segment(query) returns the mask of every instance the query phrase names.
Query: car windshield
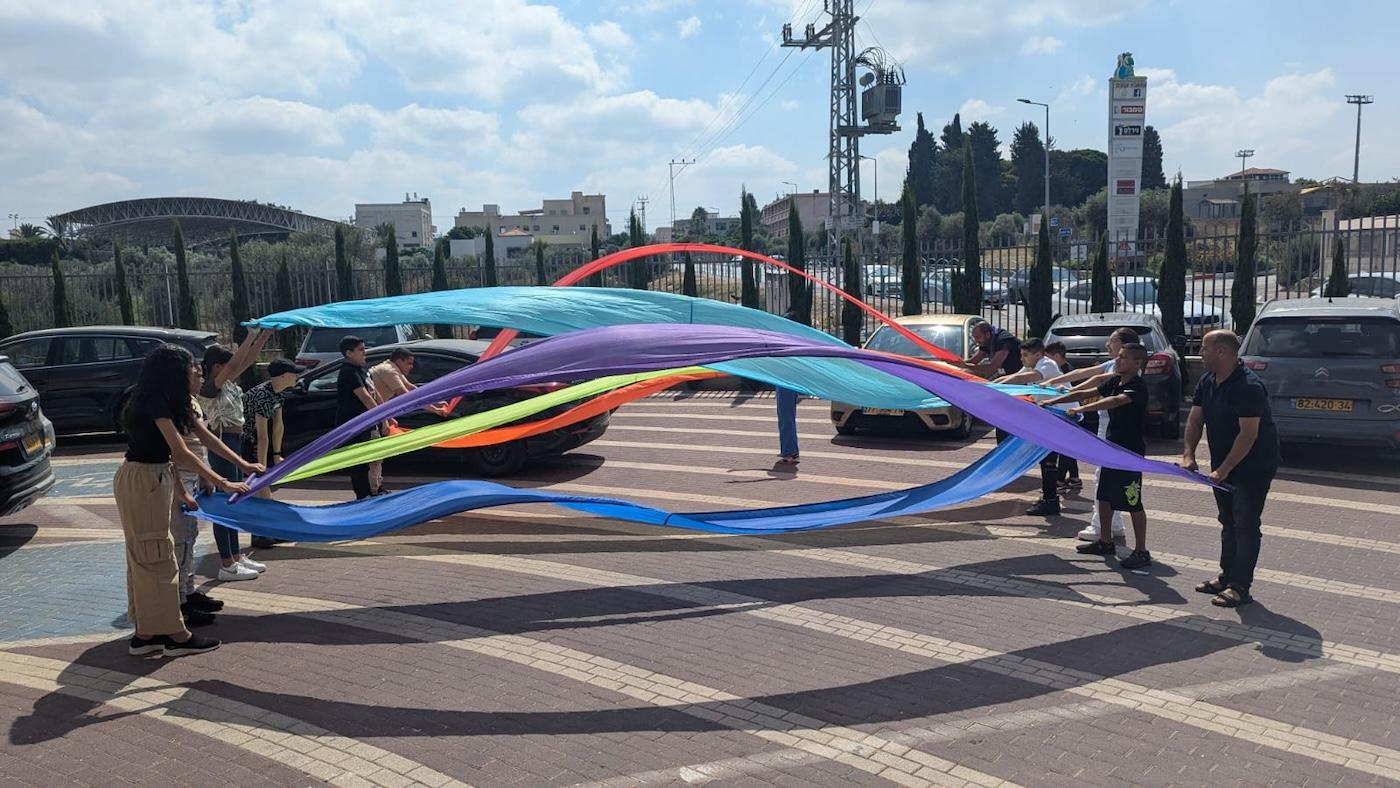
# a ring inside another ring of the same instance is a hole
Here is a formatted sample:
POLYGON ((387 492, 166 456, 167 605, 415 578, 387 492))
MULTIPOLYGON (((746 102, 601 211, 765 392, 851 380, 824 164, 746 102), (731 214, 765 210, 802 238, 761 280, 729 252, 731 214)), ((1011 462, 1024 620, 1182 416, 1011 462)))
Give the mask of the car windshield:
MULTIPOLYGON (((1053 328, 1046 338, 1047 342, 1054 341, 1062 341, 1069 352, 1107 352, 1105 347, 1109 336, 1121 325, 1095 324, 1082 326, 1061 326, 1053 328)), ((1139 341, 1149 353, 1163 349, 1154 331, 1145 326, 1128 326, 1139 333, 1139 341)))
POLYGON ((1394 359, 1400 356, 1400 323, 1382 318, 1322 318, 1289 317, 1259 320, 1251 334, 1244 355, 1265 357, 1308 358, 1337 357, 1368 357, 1394 359))
POLYGON ((1120 288, 1128 302, 1134 305, 1156 304, 1156 288, 1154 282, 1146 280, 1123 283, 1120 288))
POLYGON ((382 326, 380 327, 350 328, 313 328, 308 336, 303 352, 312 353, 340 353, 339 344, 344 337, 351 335, 360 337, 368 347, 394 343, 399 340, 395 326, 382 326))
POLYGON ((1056 268, 1052 270, 1052 282, 1073 282, 1078 280, 1074 273, 1066 269, 1056 268))
MULTIPOLYGON (((955 325, 911 325, 906 327, 916 335, 934 345, 963 358, 968 351, 963 325, 955 325)), ((866 349, 925 359, 933 359, 932 354, 895 330, 887 326, 882 326, 867 340, 866 349)))

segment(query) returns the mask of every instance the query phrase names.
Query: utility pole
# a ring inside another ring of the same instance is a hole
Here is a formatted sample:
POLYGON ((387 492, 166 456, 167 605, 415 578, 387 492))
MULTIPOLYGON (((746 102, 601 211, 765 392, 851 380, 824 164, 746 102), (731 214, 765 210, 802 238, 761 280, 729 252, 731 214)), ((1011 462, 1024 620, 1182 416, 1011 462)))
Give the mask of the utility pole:
POLYGON ((668 165, 670 188, 670 220, 672 233, 674 233, 674 227, 676 220, 676 207, 675 200, 674 183, 677 173, 675 168, 680 165, 682 174, 686 167, 692 165, 696 162, 695 158, 687 161, 683 159, 679 160, 672 159, 668 165))
POLYGON ((646 205, 649 201, 648 197, 644 195, 637 198, 636 203, 638 206, 638 218, 643 231, 643 236, 647 235, 646 214, 646 205))
POLYGON ((1363 105, 1374 103, 1373 96, 1352 94, 1346 96, 1347 103, 1357 105, 1357 123, 1354 161, 1353 184, 1359 183, 1359 151, 1361 127, 1361 113, 1363 105))
POLYGON ((1242 180, 1247 164, 1247 159, 1255 155, 1255 151, 1252 149, 1242 149, 1236 151, 1235 156, 1241 159, 1241 168, 1240 172, 1242 180))

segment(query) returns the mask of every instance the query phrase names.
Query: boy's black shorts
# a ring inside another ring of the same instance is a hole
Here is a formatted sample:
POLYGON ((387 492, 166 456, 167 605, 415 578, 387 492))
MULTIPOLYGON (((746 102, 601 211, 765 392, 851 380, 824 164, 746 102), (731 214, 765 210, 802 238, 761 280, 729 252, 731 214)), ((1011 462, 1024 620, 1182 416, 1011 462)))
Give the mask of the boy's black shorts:
POLYGON ((1130 512, 1143 511, 1142 498, 1142 473, 1106 468, 1102 468, 1097 485, 1096 500, 1108 503, 1113 511, 1130 512))

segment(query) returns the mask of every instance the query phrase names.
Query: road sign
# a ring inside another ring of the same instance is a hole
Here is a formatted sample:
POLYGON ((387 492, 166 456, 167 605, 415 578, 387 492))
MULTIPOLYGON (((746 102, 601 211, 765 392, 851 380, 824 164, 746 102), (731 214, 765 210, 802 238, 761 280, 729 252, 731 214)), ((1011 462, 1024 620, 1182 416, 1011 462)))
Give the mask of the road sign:
POLYGON ((1056 216, 1049 219, 1049 225, 1051 228, 1055 228, 1059 226, 1059 220, 1056 216))
POLYGON ((1064 238, 1068 238, 1072 236, 1072 228, 1068 227, 1063 227, 1059 229, 1059 233, 1060 237, 1064 238))

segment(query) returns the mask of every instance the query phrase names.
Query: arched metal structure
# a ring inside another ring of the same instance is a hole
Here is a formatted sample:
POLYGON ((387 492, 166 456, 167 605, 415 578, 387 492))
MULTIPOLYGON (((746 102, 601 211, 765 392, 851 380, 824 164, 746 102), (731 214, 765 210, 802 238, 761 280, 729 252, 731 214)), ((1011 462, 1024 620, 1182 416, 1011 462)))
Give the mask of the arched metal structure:
POLYGON ((160 197, 127 200, 91 206, 51 217, 67 223, 74 234, 100 242, 118 238, 128 243, 169 244, 171 239, 171 222, 178 219, 189 246, 226 240, 231 229, 241 238, 263 236, 284 236, 291 233, 312 233, 331 235, 339 223, 280 207, 248 201, 195 197, 160 197))

